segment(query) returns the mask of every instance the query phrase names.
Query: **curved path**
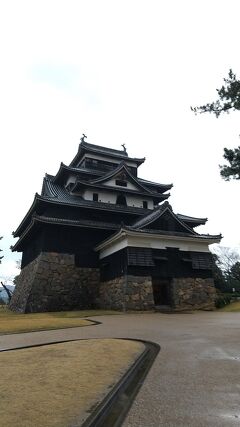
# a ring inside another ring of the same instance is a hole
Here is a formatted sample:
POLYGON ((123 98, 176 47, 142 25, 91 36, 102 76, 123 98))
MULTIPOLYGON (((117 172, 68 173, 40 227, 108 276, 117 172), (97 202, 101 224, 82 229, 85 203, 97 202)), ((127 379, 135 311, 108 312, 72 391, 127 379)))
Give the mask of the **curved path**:
POLYGON ((125 427, 173 427, 240 426, 240 313, 195 312, 191 314, 162 314, 158 313, 144 314, 128 314, 96 317, 95 320, 102 321, 101 325, 52 331, 39 332, 0 336, 0 349, 11 348, 56 341, 83 338, 121 337, 137 338, 156 342, 160 344, 161 350, 154 363, 140 391, 135 400, 123 425, 125 427))

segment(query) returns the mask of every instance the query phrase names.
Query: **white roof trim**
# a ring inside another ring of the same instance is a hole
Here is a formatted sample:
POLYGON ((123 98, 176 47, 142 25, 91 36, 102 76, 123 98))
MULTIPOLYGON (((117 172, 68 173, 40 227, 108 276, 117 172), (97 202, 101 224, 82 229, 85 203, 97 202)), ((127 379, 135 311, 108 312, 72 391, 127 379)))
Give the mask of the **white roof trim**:
POLYGON ((219 243, 220 238, 213 239, 201 236, 174 236, 162 234, 154 234, 141 232, 141 233, 129 230, 121 229, 120 231, 101 243, 95 247, 94 251, 100 252, 100 258, 104 258, 109 255, 129 246, 142 247, 149 247, 157 249, 166 249, 166 247, 178 247, 182 251, 209 252, 208 244, 219 243))
POLYGON ((214 243, 218 243, 220 242, 220 238, 218 238, 214 239, 209 236, 209 240, 207 237, 203 236, 199 236, 195 235, 191 236, 179 236, 160 234, 151 233, 147 233, 129 230, 121 229, 120 231, 104 241, 95 247, 94 251, 98 251, 128 236, 133 236, 137 238, 158 239, 170 240, 187 241, 198 241, 205 242, 209 244, 214 243))

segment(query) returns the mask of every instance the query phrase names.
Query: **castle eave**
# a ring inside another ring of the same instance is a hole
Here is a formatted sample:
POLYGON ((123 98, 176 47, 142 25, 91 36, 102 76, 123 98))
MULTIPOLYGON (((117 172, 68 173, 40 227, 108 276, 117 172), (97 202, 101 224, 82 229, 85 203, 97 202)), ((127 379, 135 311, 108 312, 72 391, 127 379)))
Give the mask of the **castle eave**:
POLYGON ((126 247, 144 247, 158 249, 166 249, 169 247, 177 248, 183 251, 204 252, 209 252, 208 244, 219 243, 222 237, 221 235, 212 236, 210 235, 206 235, 188 236, 181 233, 167 233, 160 231, 147 231, 141 230, 135 231, 129 228, 125 227, 99 244, 94 249, 95 251, 100 253, 100 259, 104 258, 126 247))
POLYGON ((78 164, 85 153, 91 153, 100 155, 121 160, 126 160, 131 161, 137 164, 138 166, 142 164, 145 160, 145 158, 133 158, 129 157, 125 150, 118 150, 112 149, 105 147, 87 143, 82 141, 79 145, 79 149, 77 154, 72 161, 69 166, 75 166, 78 164))

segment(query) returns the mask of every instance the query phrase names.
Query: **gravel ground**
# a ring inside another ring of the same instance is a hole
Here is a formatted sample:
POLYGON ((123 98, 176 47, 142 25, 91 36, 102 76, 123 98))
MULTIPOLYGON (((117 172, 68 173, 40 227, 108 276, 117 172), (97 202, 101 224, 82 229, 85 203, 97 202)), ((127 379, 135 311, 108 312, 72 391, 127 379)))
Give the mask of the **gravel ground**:
POLYGON ((38 332, 4 336, 0 336, 0 349, 18 347, 22 346, 69 339, 84 338, 117 337, 139 338, 160 343, 161 350, 142 387, 135 400, 124 423, 124 427, 173 427, 240 426, 240 313, 198 312, 189 314, 162 314, 158 313, 140 314, 127 314, 116 316, 100 316, 96 318, 102 325, 53 331, 38 332))

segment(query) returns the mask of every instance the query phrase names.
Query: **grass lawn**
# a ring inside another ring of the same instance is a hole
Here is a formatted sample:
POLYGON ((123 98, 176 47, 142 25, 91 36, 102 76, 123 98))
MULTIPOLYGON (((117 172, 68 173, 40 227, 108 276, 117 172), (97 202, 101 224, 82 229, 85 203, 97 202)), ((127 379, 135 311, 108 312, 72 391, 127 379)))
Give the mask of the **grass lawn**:
POLYGON ((25 332, 44 330, 67 328, 91 325, 93 323, 83 318, 85 317, 108 314, 119 314, 115 311, 94 310, 82 311, 49 312, 47 313, 37 313, 21 314, 15 313, 7 309, 3 306, 0 307, 0 334, 18 333, 25 332))
POLYGON ((228 312, 240 312, 240 301, 235 301, 237 302, 234 302, 220 309, 219 310, 219 311, 228 312))
POLYGON ((56 344, 33 348, 17 350, 0 353, 1 378, 0 387, 0 418, 2 426, 11 427, 63 427, 81 424, 88 416, 91 410, 97 405, 116 383, 145 348, 142 343, 118 339, 93 339, 80 341, 56 344))

